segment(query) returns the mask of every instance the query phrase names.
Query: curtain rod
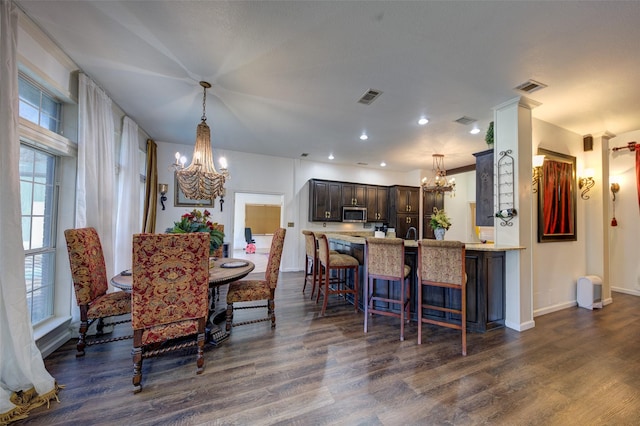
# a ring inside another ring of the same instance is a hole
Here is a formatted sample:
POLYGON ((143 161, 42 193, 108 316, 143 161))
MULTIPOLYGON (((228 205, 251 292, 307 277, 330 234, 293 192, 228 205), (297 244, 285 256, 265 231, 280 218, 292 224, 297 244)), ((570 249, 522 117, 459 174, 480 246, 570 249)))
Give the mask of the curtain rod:
POLYGON ((625 149, 629 149, 631 152, 635 151, 638 146, 638 143, 636 142, 630 142, 625 146, 616 147, 612 148, 613 151, 617 151, 625 149))

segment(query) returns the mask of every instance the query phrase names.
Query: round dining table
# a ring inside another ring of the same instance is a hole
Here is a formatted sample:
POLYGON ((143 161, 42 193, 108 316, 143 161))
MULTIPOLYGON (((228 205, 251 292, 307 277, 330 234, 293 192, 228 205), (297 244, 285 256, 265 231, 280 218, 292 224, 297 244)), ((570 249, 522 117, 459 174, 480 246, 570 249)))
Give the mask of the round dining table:
MULTIPOLYGON (((253 271, 256 268, 254 263, 245 259, 227 258, 212 258, 209 270, 209 317, 207 323, 207 341, 215 345, 229 337, 229 334, 221 327, 216 324, 216 317, 224 317, 224 309, 216 315, 215 303, 216 299, 215 295, 218 287, 243 278, 253 271)), ((114 287, 128 292, 132 292, 132 275, 131 270, 126 270, 111 278, 111 283, 114 287)))

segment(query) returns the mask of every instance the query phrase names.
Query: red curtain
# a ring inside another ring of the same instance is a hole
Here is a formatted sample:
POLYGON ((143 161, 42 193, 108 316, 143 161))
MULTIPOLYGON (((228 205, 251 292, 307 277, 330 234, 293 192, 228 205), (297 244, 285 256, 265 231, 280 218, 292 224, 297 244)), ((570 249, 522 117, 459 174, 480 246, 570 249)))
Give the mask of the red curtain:
POLYGON ((572 164, 554 161, 545 161, 543 167, 544 201, 543 209, 544 213, 544 234, 566 234, 572 232, 572 220, 573 215, 571 198, 572 164))

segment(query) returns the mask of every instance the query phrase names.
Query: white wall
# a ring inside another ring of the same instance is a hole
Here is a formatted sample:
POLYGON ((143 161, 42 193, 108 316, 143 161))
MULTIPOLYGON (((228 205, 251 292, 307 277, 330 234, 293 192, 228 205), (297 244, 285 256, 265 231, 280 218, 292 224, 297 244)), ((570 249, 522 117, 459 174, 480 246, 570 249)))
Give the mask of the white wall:
MULTIPOLYGON (((533 248, 533 302, 534 316, 540 315, 575 305, 576 297, 576 284, 579 277, 588 274, 588 269, 586 263, 586 242, 585 212, 587 207, 594 208, 597 200, 582 200, 578 194, 576 215, 577 219, 576 229, 577 235, 577 241, 537 243, 537 230, 538 206, 537 197, 533 193, 533 248)), ((534 119, 532 123, 533 153, 537 153, 537 148, 543 148, 557 152, 577 156, 577 170, 583 170, 582 136, 543 121, 534 119)), ((589 232, 601 232, 598 230, 589 230, 589 232)))
MULTIPOLYGON (((615 152, 609 151, 609 157, 610 175, 619 178, 620 190, 616 196, 615 211, 618 227, 609 227, 610 253, 609 257, 610 267, 610 285, 612 290, 640 296, 640 263, 638 259, 638 239, 640 235, 640 208, 636 186, 635 153, 626 149, 615 152)), ((633 141, 640 142, 640 129, 610 139, 609 148, 624 146, 633 141)), ((607 193, 609 216, 605 220, 610 223, 613 213, 612 195, 609 189, 609 183, 600 181, 596 185, 604 185, 607 193)))

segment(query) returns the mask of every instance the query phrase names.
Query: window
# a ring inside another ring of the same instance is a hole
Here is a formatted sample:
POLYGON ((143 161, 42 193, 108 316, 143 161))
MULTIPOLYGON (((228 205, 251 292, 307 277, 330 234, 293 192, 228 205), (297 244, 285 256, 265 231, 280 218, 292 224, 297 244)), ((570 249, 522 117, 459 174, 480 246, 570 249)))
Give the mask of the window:
POLYGON ((25 145, 21 145, 20 152, 20 163, 19 167, 20 179, 22 226, 23 244, 25 252, 25 281, 27 293, 27 302, 33 326, 53 315, 55 271, 55 213, 57 209, 55 183, 56 157, 47 153, 25 145))
POLYGON ((19 75, 18 84, 19 82, 19 112, 20 116, 38 125, 56 133, 60 133, 61 110, 62 104, 37 85, 29 80, 24 75, 19 75))

